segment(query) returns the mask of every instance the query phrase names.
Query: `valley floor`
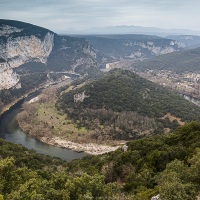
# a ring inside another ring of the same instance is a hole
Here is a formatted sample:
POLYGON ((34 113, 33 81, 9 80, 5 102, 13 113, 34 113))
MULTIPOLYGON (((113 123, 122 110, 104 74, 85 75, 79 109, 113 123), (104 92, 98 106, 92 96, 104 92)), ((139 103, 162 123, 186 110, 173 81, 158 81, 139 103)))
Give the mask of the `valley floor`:
MULTIPOLYGON (((78 152, 84 152, 93 155, 98 155, 113 151, 122 146, 126 142, 122 141, 117 142, 115 141, 107 141, 106 144, 104 142, 91 139, 91 133, 87 130, 83 128, 79 129, 72 123, 68 120, 66 116, 62 115, 55 107, 56 92, 60 85, 57 85, 57 88, 55 85, 45 89, 39 96, 35 97, 28 102, 23 105, 23 111, 17 115, 17 120, 19 125, 24 132, 30 135, 47 144, 68 149, 78 152)), ((66 83, 69 84, 69 82, 66 83)))

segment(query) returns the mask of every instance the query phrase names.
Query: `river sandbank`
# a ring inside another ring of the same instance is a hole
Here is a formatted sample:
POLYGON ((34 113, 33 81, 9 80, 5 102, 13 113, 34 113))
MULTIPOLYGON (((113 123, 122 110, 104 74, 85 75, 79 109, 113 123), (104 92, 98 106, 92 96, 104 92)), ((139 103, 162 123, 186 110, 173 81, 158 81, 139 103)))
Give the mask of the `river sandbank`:
POLYGON ((101 145, 93 143, 77 143, 73 142, 57 137, 40 137, 39 140, 45 143, 59 147, 65 148, 78 152, 84 152, 88 154, 94 155, 98 155, 106 153, 113 151, 114 151, 120 147, 121 146, 113 146, 101 145))

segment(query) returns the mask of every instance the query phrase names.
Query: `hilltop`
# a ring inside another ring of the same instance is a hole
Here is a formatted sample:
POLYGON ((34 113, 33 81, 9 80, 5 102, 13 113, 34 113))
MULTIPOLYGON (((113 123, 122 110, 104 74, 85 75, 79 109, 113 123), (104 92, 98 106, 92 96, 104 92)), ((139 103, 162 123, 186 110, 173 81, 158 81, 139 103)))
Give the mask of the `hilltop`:
POLYGON ((57 108, 64 113, 66 113, 68 118, 72 120, 79 127, 84 127, 90 130, 93 130, 93 137, 97 139, 129 139, 162 132, 165 130, 173 129, 187 121, 196 120, 200 120, 200 108, 189 102, 179 95, 173 92, 144 79, 129 71, 115 69, 97 80, 69 91, 61 95, 57 103, 57 108))

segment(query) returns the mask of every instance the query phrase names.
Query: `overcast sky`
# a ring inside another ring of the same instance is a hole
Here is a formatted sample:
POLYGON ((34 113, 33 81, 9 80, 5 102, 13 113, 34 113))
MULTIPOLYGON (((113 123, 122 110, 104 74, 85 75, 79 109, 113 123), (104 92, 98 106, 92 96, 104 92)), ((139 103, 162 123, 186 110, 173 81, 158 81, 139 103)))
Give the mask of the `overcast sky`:
POLYGON ((27 22, 50 29, 58 33, 62 33, 74 30, 83 30, 97 27, 98 28, 112 26, 129 25, 164 28, 169 29, 175 28, 182 29, 188 29, 200 31, 200 0, 0 0, 0 18, 17 20, 27 22))

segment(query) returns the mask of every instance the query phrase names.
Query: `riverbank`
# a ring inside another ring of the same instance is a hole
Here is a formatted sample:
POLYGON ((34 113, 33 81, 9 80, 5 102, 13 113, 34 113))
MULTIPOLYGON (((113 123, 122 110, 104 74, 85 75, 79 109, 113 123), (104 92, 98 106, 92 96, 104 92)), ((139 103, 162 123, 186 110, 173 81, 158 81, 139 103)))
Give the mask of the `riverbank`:
POLYGON ((103 141, 98 141, 98 143, 93 139, 91 137, 91 132, 84 128, 79 128, 73 123, 58 111, 55 106, 55 99, 57 98, 56 94, 57 88, 50 87, 45 89, 38 95, 26 102, 23 107, 23 111, 17 115, 17 120, 20 127, 24 132, 44 143, 58 147, 64 148, 70 150, 77 152, 82 152, 93 155, 97 155, 106 153, 112 151, 114 151, 122 145, 124 141, 119 142, 110 140, 106 141, 106 145, 103 141))
POLYGON ((52 145, 59 147, 60 147, 75 151, 76 152, 84 152, 88 154, 95 155, 99 155, 113 151, 114 151, 120 147, 121 146, 113 146, 101 145, 93 143, 81 143, 83 144, 73 142, 57 137, 40 137, 39 140, 47 144, 52 145))

